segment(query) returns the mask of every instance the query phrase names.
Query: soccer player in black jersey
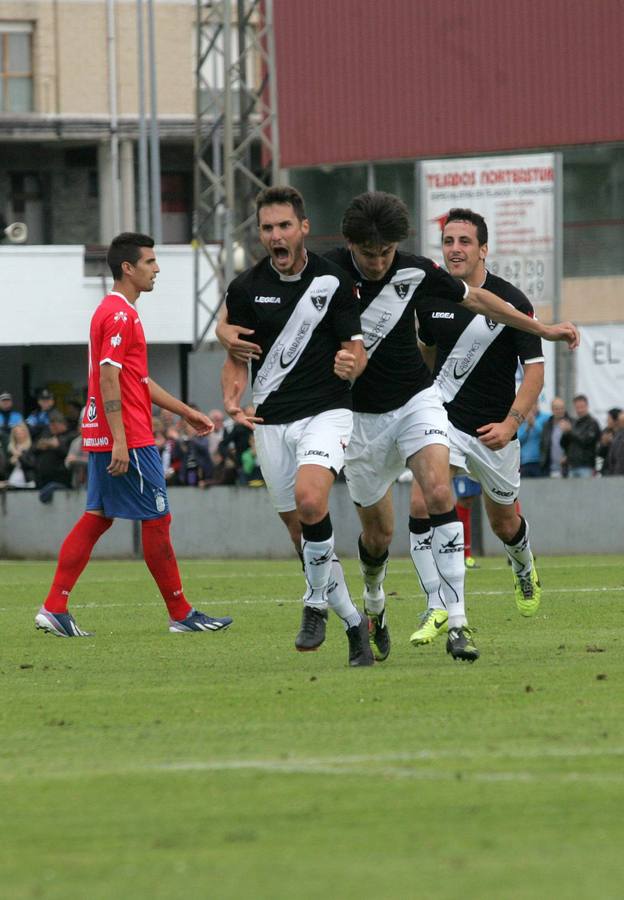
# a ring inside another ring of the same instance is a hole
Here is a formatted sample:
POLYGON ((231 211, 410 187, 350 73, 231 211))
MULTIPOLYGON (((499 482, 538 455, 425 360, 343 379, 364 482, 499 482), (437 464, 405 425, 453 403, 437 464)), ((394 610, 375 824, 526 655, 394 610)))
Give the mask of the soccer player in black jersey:
POLYGON ((354 385, 354 430, 346 456, 345 472, 352 499, 356 502, 363 528, 359 543, 360 562, 365 581, 364 600, 371 622, 371 636, 378 658, 388 654, 389 638, 385 621, 383 582, 393 529, 392 484, 407 463, 424 495, 426 514, 410 517, 410 548, 415 564, 422 555, 435 562, 436 581, 443 584, 449 615, 447 649, 455 659, 475 660, 479 655, 466 620, 464 601, 463 529, 455 511, 449 475, 448 423, 441 397, 416 347, 414 314, 431 294, 452 309, 483 313, 494 320, 554 339, 565 339, 575 344, 579 336, 571 324, 549 328, 527 319, 491 292, 465 283, 424 258, 400 252, 397 245, 408 236, 408 210, 399 198, 380 192, 369 192, 354 199, 345 212, 342 227, 348 248, 327 254, 354 276, 360 290, 362 327, 369 360, 367 368, 354 385))
POLYGON ((252 334, 257 345, 252 362, 252 390, 255 415, 249 418, 241 408, 241 398, 248 379, 247 362, 227 354, 222 376, 225 411, 236 421, 255 429, 257 452, 263 476, 276 509, 286 525, 304 566, 307 583, 301 627, 294 644, 299 651, 316 650, 324 640, 328 605, 343 619, 349 645, 349 665, 371 665, 374 661, 368 638, 368 621, 352 603, 339 562, 334 553, 334 539, 328 504, 330 488, 342 467, 352 428, 352 405, 350 383, 366 367, 355 284, 341 268, 304 249, 309 227, 301 195, 291 187, 272 187, 259 193, 256 203, 260 239, 268 256, 233 280, 226 291, 227 320, 252 334))
MULTIPOLYGON (((502 326, 462 308, 457 308, 438 297, 426 297, 418 309, 420 348, 436 379, 449 417, 450 460, 453 472, 467 472, 482 484, 486 512, 493 531, 503 542, 512 566, 517 608, 523 616, 533 616, 539 608, 541 589, 530 546, 528 523, 517 511, 516 504, 520 483, 520 451, 516 433, 519 426, 537 401, 544 384, 544 364, 540 338, 502 326), (523 380, 517 392, 515 376, 519 361, 523 368, 523 380)), ((442 248, 446 267, 450 274, 475 287, 483 286, 529 317, 533 317, 533 307, 527 297, 513 285, 487 270, 488 232, 484 217, 470 209, 454 208, 448 213, 442 232, 442 248)), ((433 561, 423 556, 420 561, 422 582, 427 584, 428 607, 411 639, 414 645, 428 643, 446 629, 447 611, 443 601, 444 589, 436 582, 433 561)), ((411 505, 415 515, 426 516, 426 506, 418 484, 413 483, 411 505)))
MULTIPOLYGON (((358 509, 363 528, 359 543, 359 555, 365 582, 364 598, 377 658, 386 658, 390 645, 386 622, 383 585, 394 524, 391 487, 407 463, 423 491, 429 515, 426 519, 410 516, 411 555, 414 560, 425 554, 435 560, 436 578, 444 584, 449 614, 447 649, 455 659, 476 660, 479 654, 466 621, 464 602, 463 530, 455 512, 450 482, 447 419, 440 395, 417 349, 414 313, 425 297, 431 293, 502 323, 554 340, 565 340, 573 347, 578 343, 578 331, 569 323, 547 327, 519 313, 490 292, 454 278, 430 260, 398 251, 398 244, 409 235, 408 211, 400 198, 381 192, 369 192, 353 199, 343 216, 343 231, 348 247, 327 254, 355 279, 359 287, 364 341, 370 362, 354 386, 354 429, 344 466, 350 493, 358 509)), ((250 345, 228 330, 227 345, 233 352, 250 353, 250 345)))

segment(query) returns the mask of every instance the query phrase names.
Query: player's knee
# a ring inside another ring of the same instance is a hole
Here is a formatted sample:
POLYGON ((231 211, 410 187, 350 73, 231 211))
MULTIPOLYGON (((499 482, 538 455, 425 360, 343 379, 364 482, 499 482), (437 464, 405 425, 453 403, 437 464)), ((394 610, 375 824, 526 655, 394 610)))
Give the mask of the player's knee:
POLYGON ((449 484, 442 481, 430 485, 425 498, 428 510, 430 514, 441 514, 449 510, 454 504, 454 499, 449 484))
POLYGON ((323 493, 313 488, 305 488, 298 491, 296 497, 297 512, 299 520, 307 524, 314 524, 322 519, 327 514, 327 499, 323 493))
POLYGON ((376 527, 372 529, 364 530, 362 534, 362 543, 371 556, 378 557, 382 556, 390 546, 393 536, 393 527, 376 527))
POLYGON ((509 543, 517 533, 520 526, 520 517, 505 517, 501 518, 493 517, 489 520, 493 533, 504 543, 509 543))

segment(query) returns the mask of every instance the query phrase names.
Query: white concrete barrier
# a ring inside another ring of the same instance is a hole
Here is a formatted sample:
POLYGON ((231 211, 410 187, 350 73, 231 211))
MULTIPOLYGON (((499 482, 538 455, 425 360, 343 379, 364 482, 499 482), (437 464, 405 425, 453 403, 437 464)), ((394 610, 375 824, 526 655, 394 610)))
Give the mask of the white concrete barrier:
MULTIPOLYGON (((182 558, 290 558, 293 551, 286 529, 272 507, 265 488, 221 487, 212 489, 172 488, 169 493, 173 520, 172 533, 177 555, 182 558)), ((531 526, 531 543, 539 555, 563 555, 581 553, 624 553, 624 477, 584 480, 526 479, 521 494, 522 509, 531 526)), ((41 504, 36 491, 13 491, 0 493, 0 557, 5 558, 31 558, 54 559, 66 534, 84 510, 85 492, 56 492, 50 504, 41 504)), ((332 491, 331 512, 339 555, 350 558, 356 555, 359 520, 344 484, 340 483, 332 491)), ((120 519, 101 539, 94 551, 94 558, 132 558, 140 554, 140 526, 120 519)), ((408 556, 409 483, 394 486, 396 522, 392 551, 393 556, 408 556)), ((501 544, 492 534, 484 518, 483 545, 484 555, 499 555, 501 544)))

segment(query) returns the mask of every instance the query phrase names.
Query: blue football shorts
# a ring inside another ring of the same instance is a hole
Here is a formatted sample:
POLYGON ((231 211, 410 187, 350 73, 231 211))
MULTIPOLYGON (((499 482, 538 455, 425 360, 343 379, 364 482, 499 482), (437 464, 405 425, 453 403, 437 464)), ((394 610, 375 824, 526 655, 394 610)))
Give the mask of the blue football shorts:
POLYGON ((453 485, 458 499, 476 496, 480 495, 482 491, 481 486, 479 482, 466 475, 458 475, 453 478, 453 485))
POLYGON ((155 446, 149 446, 129 450, 129 467, 126 474, 113 477, 106 470, 111 461, 111 452, 89 452, 87 495, 86 510, 102 510, 106 517, 136 520, 148 520, 162 517, 169 512, 165 478, 160 456, 155 446))

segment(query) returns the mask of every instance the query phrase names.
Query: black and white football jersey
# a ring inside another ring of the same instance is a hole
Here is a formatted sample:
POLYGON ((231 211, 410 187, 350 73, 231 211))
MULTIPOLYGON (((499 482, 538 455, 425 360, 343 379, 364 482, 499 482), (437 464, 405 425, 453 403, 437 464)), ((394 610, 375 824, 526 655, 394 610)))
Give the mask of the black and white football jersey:
MULTIPOLYGON (((477 427, 493 422, 503 421, 513 403, 516 393, 515 375, 519 363, 543 362, 542 345, 539 337, 497 323, 464 307, 442 301, 436 296, 429 296, 418 307, 419 337, 423 344, 436 347, 435 377, 442 394, 450 422, 460 430, 475 436, 477 427)), ((483 287, 531 317, 535 314, 531 303, 521 291, 505 280, 488 272, 483 287)))
POLYGON ((333 373, 334 357, 343 342, 361 334, 357 290, 351 278, 339 267, 313 253, 308 253, 307 263, 299 278, 281 278, 267 257, 232 281, 226 295, 228 322, 255 330, 248 339, 262 346, 262 357, 252 363, 252 393, 257 415, 264 419, 265 424, 283 424, 336 408, 352 408, 350 384, 333 373))
POLYGON ((365 281, 354 263, 349 248, 336 248, 325 255, 352 276, 359 289, 362 331, 369 364, 353 385, 353 409, 365 413, 382 413, 401 407, 415 394, 431 386, 432 378, 417 347, 415 312, 424 297, 431 295, 450 301, 451 307, 456 305, 464 298, 465 288, 463 282, 451 276, 431 260, 398 251, 391 267, 382 281, 365 281))

